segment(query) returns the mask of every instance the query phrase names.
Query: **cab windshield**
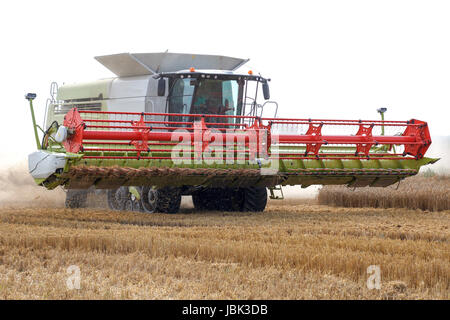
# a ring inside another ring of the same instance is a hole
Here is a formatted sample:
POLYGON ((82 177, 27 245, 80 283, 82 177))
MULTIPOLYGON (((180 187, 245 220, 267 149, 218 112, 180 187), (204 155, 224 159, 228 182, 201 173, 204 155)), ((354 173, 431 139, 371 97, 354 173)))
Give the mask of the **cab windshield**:
MULTIPOLYGON (((191 79, 187 78, 181 79, 172 79, 171 91, 169 98, 169 113, 190 114, 206 114, 229 115, 241 115, 242 107, 242 95, 243 81, 240 83, 236 80, 191 79)), ((231 118, 210 118, 207 122, 224 122, 233 123, 235 119, 231 118)), ((191 121, 188 116, 171 116, 171 121, 191 121)))

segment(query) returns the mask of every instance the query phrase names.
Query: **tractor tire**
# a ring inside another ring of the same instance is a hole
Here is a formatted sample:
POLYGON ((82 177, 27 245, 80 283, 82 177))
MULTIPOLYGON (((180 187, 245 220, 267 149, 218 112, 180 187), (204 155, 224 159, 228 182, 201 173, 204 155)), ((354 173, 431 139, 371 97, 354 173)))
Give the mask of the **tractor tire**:
POLYGON ((159 194, 158 190, 154 187, 150 186, 145 186, 141 188, 141 206, 143 210, 143 212, 148 213, 153 213, 158 212, 158 208, 159 194))
POLYGON ((125 210, 126 204, 129 199, 129 196, 128 187, 121 187, 117 189, 111 189, 107 191, 107 199, 108 205, 111 210, 117 211, 121 211, 125 210))
POLYGON ((231 210, 229 211, 242 211, 242 209, 244 201, 244 191, 243 193, 242 189, 237 189, 235 190, 234 190, 231 196, 231 205, 230 203, 231 210))
POLYGON ((142 212, 144 211, 141 204, 141 201, 136 199, 131 196, 130 198, 126 200, 124 208, 126 208, 123 210, 128 211, 142 212))
POLYGON ((180 208, 181 200, 181 189, 174 187, 165 187, 158 190, 158 194, 157 209, 159 212, 173 214, 178 212, 180 208))
POLYGON ((223 211, 241 211, 242 206, 244 198, 243 193, 241 189, 221 188, 206 188, 196 192, 192 194, 192 198, 195 209, 202 211, 204 210, 223 211))
POLYGON ((217 210, 218 210, 217 201, 217 195, 212 188, 206 188, 192 194, 192 199, 194 206, 195 209, 200 211, 217 210))
POLYGON ((107 191, 107 202, 110 209, 116 211, 144 211, 140 200, 137 199, 133 194, 129 192, 129 187, 123 186, 117 189, 112 189, 107 191))
POLYGON ((225 211, 229 212, 236 211, 241 211, 244 200, 244 194, 241 189, 224 188, 220 192, 216 193, 220 195, 220 199, 217 199, 217 206, 219 211, 225 211))
POLYGON ((65 205, 66 208, 86 208, 87 204, 87 200, 88 190, 82 190, 70 189, 72 190, 68 190, 66 194, 65 205))
POLYGON ((267 189, 264 187, 249 187, 243 188, 243 192, 244 198, 242 207, 242 211, 251 212, 261 212, 265 209, 267 202, 267 189))

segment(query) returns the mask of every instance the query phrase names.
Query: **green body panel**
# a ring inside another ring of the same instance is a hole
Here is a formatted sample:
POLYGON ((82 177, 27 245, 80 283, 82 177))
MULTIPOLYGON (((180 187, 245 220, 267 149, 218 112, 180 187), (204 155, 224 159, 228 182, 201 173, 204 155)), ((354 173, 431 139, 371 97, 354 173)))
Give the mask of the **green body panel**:
POLYGON ((67 110, 73 107, 79 107, 88 104, 96 103, 101 105, 101 111, 107 111, 107 102, 109 97, 111 84, 114 79, 103 79, 103 80, 81 83, 63 85, 58 90, 55 103, 49 105, 47 110, 46 127, 50 126, 53 121, 57 121, 61 125, 64 121, 65 113, 56 113, 54 109, 63 108, 67 110))
POLYGON ((35 137, 36 145, 36 146, 38 150, 41 149, 41 145, 40 143, 38 134, 37 129, 38 127, 36 123, 34 111, 33 104, 33 99, 29 99, 29 103, 32 120, 33 128, 35 137))
POLYGON ((114 79, 103 79, 96 81, 72 84, 62 85, 58 90, 57 96, 57 100, 68 100, 92 98, 99 98, 100 96, 104 99, 109 98, 109 93, 111 84, 114 79))
MULTIPOLYGON (((362 186, 385 186, 395 183, 404 178, 416 174, 422 165, 433 163, 438 159, 424 158, 419 160, 411 159, 392 160, 388 159, 316 159, 312 155, 310 159, 286 159, 267 161, 262 161, 259 165, 256 161, 230 164, 222 163, 208 163, 204 161, 198 163, 194 160, 183 163, 176 163, 169 159, 87 159, 82 156, 96 156, 137 157, 135 152, 87 152, 83 154, 68 154, 69 158, 63 173, 53 175, 47 182, 35 181, 49 188, 53 188, 59 185, 63 185, 68 188, 88 188, 92 186, 99 188, 115 188, 123 185, 128 186, 154 185, 159 187, 172 186, 237 187, 252 186, 259 186, 272 187, 278 185, 300 185, 304 187, 317 184, 322 185, 344 184, 357 187, 362 186), (128 175, 113 173, 113 168, 125 168, 132 171, 148 169, 153 171, 147 174, 128 175), (81 169, 87 172, 80 175, 72 176, 71 169, 81 169), (103 170, 109 170, 109 174, 104 174, 103 170)), ((171 157, 171 152, 158 152, 158 149, 169 148, 165 146, 154 146, 149 153, 142 153, 140 157, 171 157)), ((59 146, 54 151, 62 151, 59 146)), ((295 152, 302 151, 300 146, 295 152)), ((349 157, 354 157, 350 152, 349 157)))

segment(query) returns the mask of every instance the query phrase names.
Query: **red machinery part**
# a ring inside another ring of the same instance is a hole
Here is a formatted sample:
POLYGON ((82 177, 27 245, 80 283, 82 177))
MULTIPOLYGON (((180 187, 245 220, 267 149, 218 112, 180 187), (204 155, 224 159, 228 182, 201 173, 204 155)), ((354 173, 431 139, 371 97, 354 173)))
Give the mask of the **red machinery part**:
POLYGON ((83 136, 85 125, 77 108, 72 108, 64 117, 63 125, 68 129, 68 137, 64 142, 63 140, 63 145, 67 152, 71 152, 76 153, 82 151, 83 145, 83 136))
MULTIPOLYGON (((344 158, 351 159, 344 154, 320 153, 322 145, 356 145, 356 152, 353 158, 364 157, 385 157, 382 159, 401 159, 408 155, 418 159, 424 156, 431 143, 430 133, 426 122, 414 119, 407 121, 381 121, 343 120, 281 119, 238 116, 214 115, 197 115, 154 113, 83 111, 73 108, 66 115, 64 119, 64 125, 68 128, 69 136, 63 144, 66 151, 74 153, 83 152, 84 144, 114 144, 119 145, 124 144, 133 145, 134 149, 125 150, 138 152, 136 158, 158 159, 162 157, 141 157, 141 153, 150 151, 149 146, 156 145, 173 145, 179 142, 180 134, 174 134, 173 129, 183 129, 188 141, 200 141, 195 135, 200 133, 201 150, 194 146, 196 152, 203 152, 208 145, 215 143, 210 139, 212 129, 224 133, 223 141, 219 143, 244 141, 253 157, 256 152, 266 154, 274 140, 279 144, 306 144, 306 152, 304 155, 292 153, 278 154, 279 159, 305 159, 310 154, 322 158, 330 156, 334 159, 344 158), (308 129, 305 134, 273 134, 272 129, 275 124, 297 125, 301 124, 308 125, 308 129), (358 131, 353 135, 322 135, 322 127, 334 125, 345 126, 358 126, 358 131), (404 145, 404 154, 370 154, 371 147, 378 145, 404 145), (375 126, 397 126, 406 127, 402 135, 372 135, 372 131, 375 126), (197 120, 188 122, 176 121, 145 121, 145 117, 187 117, 197 120), (123 120, 107 119, 117 115, 139 117, 139 120, 123 120), (251 134, 256 134, 257 150, 254 149, 251 134), (239 119, 240 123, 227 123, 231 119, 239 119), (99 119, 89 118, 89 115, 100 115, 99 119), (224 119, 220 122, 213 122, 218 119, 224 119), (85 118, 81 117, 80 113, 85 114, 85 118), (166 131, 156 131, 162 129, 166 131)), ((89 148, 90 151, 122 151, 125 149, 104 148, 89 148)), ((121 157, 111 157, 103 156, 85 156, 91 158, 123 158, 121 157)))

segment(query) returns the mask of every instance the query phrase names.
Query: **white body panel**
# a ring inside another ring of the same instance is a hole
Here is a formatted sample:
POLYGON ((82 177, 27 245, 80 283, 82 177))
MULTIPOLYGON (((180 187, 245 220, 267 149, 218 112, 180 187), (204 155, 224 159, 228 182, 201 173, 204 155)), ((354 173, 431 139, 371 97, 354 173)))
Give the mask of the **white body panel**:
POLYGON ((49 177, 53 174, 59 169, 63 169, 66 163, 66 155, 62 153, 51 153, 43 150, 39 150, 28 155, 28 164, 29 172, 33 178, 38 179, 45 179, 49 177))
MULTIPOLYGON (((85 108, 90 109, 82 104, 91 104, 91 102, 68 102, 78 99, 82 99, 91 98, 102 105, 101 110, 115 112, 151 112, 162 113, 166 112, 166 103, 168 92, 168 83, 166 86, 166 92, 165 96, 157 96, 157 89, 158 80, 149 75, 142 76, 122 77, 102 80, 86 83, 73 84, 65 85, 59 88, 58 95, 59 100, 47 106, 52 109, 47 111, 46 128, 55 120, 61 125, 63 121, 64 113, 55 114, 52 110, 60 108, 59 101, 67 104, 66 109, 68 110, 73 107, 85 108)), ((163 117, 152 117, 152 119, 148 118, 145 120, 163 120, 163 117)))
POLYGON ((112 81, 109 94, 107 100, 107 111, 111 111, 116 112, 120 111, 125 112, 145 112, 145 108, 146 100, 149 95, 149 90, 150 76, 139 76, 137 77, 130 77, 116 78, 112 81))
POLYGON ((158 53, 124 53, 94 57, 102 64, 117 76, 122 77, 145 75, 150 75, 162 72, 174 72, 192 67, 196 69, 216 69, 234 71, 249 60, 245 59, 216 55, 192 54, 162 52, 158 53))
POLYGON ((118 112, 152 112, 161 113, 165 112, 167 95, 167 88, 166 91, 166 95, 161 97, 157 96, 157 80, 150 76, 139 76, 137 77, 126 77, 116 78, 112 81, 109 94, 106 100, 107 111, 118 112))

